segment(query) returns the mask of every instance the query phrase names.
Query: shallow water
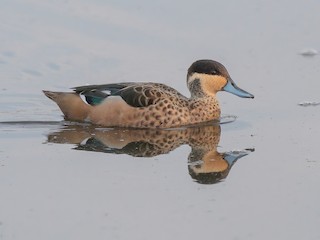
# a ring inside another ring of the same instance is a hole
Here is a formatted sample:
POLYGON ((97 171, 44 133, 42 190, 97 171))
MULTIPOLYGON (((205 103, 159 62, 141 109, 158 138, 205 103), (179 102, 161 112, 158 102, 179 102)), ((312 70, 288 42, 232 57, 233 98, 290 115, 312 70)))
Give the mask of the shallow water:
POLYGON ((144 1, 133 2, 73 1, 4 0, 0 12, 0 94, 0 122, 12 122, 0 125, 0 239, 193 239, 198 238, 243 239, 319 239, 320 201, 319 121, 320 117, 320 105, 302 107, 299 103, 319 103, 319 54, 300 54, 309 48, 318 53, 320 36, 318 29, 320 4, 316 1, 269 1, 193 2, 180 1, 159 3, 144 1), (41 89, 64 91, 71 87, 86 84, 98 84, 125 81, 152 81, 165 83, 188 95, 185 82, 186 70, 193 61, 202 58, 219 60, 226 66, 234 81, 242 88, 254 94, 256 99, 242 99, 226 93, 218 93, 223 114, 239 116, 236 121, 226 124, 157 132, 96 128, 89 126, 63 122, 59 108, 42 94, 41 89), (205 160, 213 154, 218 161, 211 163, 205 160))

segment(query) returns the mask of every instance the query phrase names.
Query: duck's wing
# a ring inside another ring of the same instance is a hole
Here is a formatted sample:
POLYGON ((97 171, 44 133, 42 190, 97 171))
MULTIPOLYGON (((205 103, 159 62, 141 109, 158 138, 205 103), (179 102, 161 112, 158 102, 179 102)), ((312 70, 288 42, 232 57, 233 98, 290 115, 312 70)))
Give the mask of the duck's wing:
POLYGON ((97 105, 99 104, 108 97, 111 96, 117 96, 119 91, 123 90, 122 89, 132 85, 132 83, 120 83, 118 84, 113 84, 93 85, 88 85, 76 87, 72 88, 75 92, 84 96, 85 96, 87 102, 91 105, 97 105))
POLYGON ((82 86, 73 88, 76 93, 81 94, 85 96, 88 103, 92 105, 97 105, 110 96, 119 96, 128 104, 134 107, 146 107, 156 103, 160 100, 167 97, 175 95, 175 96, 184 97, 174 89, 167 86, 163 84, 157 83, 137 83, 127 82, 129 83, 108 84, 100 85, 96 85, 82 86))

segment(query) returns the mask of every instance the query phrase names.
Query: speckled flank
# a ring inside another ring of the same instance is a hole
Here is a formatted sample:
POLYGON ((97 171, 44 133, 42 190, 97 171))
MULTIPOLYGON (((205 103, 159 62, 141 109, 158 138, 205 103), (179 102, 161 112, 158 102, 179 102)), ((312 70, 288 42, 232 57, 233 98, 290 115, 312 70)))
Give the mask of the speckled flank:
POLYGON ((163 84, 157 83, 123 83, 82 86, 74 88, 75 93, 66 93, 43 91, 47 96, 58 104, 67 119, 79 121, 89 121, 95 124, 112 127, 153 128, 169 128, 190 125, 219 119, 220 115, 220 109, 219 104, 216 98, 216 93, 221 90, 231 78, 222 64, 211 60, 199 60, 192 64, 188 71, 187 80, 187 84, 191 94, 190 98, 185 97, 176 90, 163 84), (84 103, 79 96, 80 94, 85 96, 87 101, 90 105, 84 103))
POLYGON ((119 97, 110 97, 103 103, 95 107, 93 107, 89 115, 89 119, 94 123, 100 125, 112 127, 118 126, 123 127, 150 128, 166 128, 175 127, 193 124, 201 122, 204 122, 219 118, 220 114, 219 105, 217 101, 213 98, 209 97, 198 99, 186 100, 188 99, 181 99, 177 100, 174 98, 163 99, 154 104, 147 107, 135 108, 130 106, 119 97), (101 111, 104 109, 108 109, 108 111, 101 111))

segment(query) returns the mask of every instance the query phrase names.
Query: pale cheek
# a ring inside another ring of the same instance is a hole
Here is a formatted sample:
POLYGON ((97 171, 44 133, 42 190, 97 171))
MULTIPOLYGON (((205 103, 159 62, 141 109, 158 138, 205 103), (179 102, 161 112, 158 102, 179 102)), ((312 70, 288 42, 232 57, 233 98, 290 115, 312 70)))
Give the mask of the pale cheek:
POLYGON ((203 88, 205 92, 214 94, 219 91, 224 87, 227 82, 225 78, 220 76, 211 76, 204 79, 203 84, 203 88))
POLYGON ((220 76, 216 76, 214 80, 215 85, 216 83, 215 89, 218 91, 222 90, 222 88, 226 85, 227 81, 225 78, 220 76))

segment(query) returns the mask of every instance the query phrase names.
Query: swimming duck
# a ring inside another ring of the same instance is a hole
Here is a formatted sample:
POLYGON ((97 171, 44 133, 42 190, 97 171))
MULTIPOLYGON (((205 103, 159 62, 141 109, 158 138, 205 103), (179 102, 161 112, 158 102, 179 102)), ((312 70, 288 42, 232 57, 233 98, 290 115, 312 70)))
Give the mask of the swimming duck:
POLYGON ((56 102, 67 120, 76 121, 84 121, 108 127, 156 128, 167 128, 178 127, 197 124, 214 120, 219 120, 220 114, 220 109, 216 94, 219 91, 226 91, 244 98, 254 98, 253 95, 241 89, 234 83, 225 67, 221 63, 211 60, 198 60, 189 67, 187 75, 187 85, 191 94, 190 98, 185 97, 176 90, 166 85, 159 83, 138 83, 130 82, 110 84, 81 86, 73 88, 74 92, 61 92, 43 91, 46 96, 56 102), (87 102, 86 104, 79 95, 84 95, 87 102))

